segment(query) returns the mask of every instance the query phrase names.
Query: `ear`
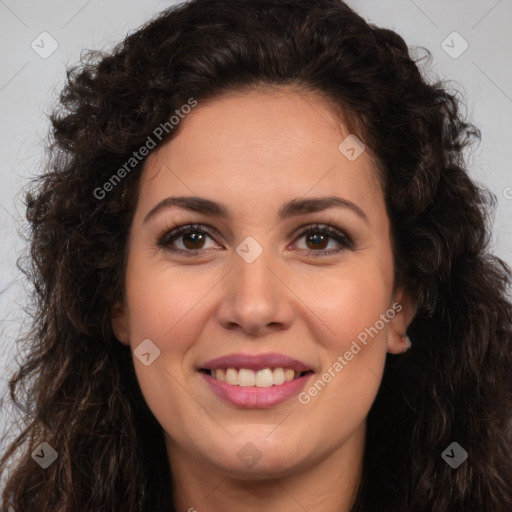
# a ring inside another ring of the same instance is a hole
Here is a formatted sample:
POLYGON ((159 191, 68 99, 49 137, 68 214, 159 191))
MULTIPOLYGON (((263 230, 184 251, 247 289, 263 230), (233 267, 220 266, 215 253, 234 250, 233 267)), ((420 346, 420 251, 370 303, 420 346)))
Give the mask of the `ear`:
POLYGON ((114 334, 117 339, 122 343, 126 345, 130 344, 129 340, 128 319, 127 311, 125 306, 120 303, 116 303, 112 309, 111 314, 111 323, 114 334))
POLYGON ((387 352, 394 354, 404 353, 410 347, 407 337, 407 329, 412 321, 418 309, 418 303, 412 299, 411 295, 402 288, 399 288, 395 294, 391 306, 396 312, 395 316, 390 320, 389 325, 387 343, 387 352))

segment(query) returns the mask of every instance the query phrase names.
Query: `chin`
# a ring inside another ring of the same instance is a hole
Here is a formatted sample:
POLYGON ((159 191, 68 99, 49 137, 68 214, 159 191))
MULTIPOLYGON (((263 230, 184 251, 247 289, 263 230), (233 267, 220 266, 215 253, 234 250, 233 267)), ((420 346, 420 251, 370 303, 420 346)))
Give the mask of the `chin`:
MULTIPOLYGON (((301 465, 306 467, 307 463, 304 457, 304 451, 300 451, 294 448, 289 449, 282 446, 279 448, 275 446, 260 449, 255 446, 259 443, 250 441, 240 443, 238 441, 235 446, 242 446, 227 454, 225 450, 220 453, 220 457, 211 461, 214 465, 227 472, 232 473, 232 477, 244 480, 257 480, 268 479, 270 476, 275 477, 284 477, 301 469, 301 465)), ((261 442, 259 446, 265 443, 261 442)))

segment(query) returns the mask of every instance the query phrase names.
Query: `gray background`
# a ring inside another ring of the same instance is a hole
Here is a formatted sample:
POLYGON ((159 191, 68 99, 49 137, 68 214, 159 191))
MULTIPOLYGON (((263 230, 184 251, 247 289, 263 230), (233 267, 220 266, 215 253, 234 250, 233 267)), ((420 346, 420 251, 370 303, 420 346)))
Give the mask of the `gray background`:
MULTIPOLYGON (((29 177, 38 172, 45 155, 43 141, 49 125, 46 115, 57 98, 64 81, 66 66, 77 62, 82 49, 107 49, 160 10, 177 2, 168 1, 114 0, 46 0, 40 3, 33 0, 0 0, 0 105, 2 118, 0 141, 0 354, 0 396, 4 395, 8 378, 16 367, 16 357, 20 356, 15 343, 16 334, 27 321, 22 309, 26 301, 26 284, 16 267, 16 260, 25 245, 20 236, 25 230, 21 189, 29 177), (59 46, 50 56, 43 54, 52 48, 51 44, 59 46), (55 42, 47 36, 40 36, 44 32, 48 32, 55 42)), ((403 36, 409 46, 425 46, 433 55, 432 71, 435 75, 452 81, 466 98, 469 117, 482 131, 482 143, 467 156, 473 178, 487 185, 498 197, 493 238, 495 253, 512 265, 512 175, 510 168, 512 157, 512 30, 512 0, 349 0, 349 4, 371 22, 394 29, 403 36), (443 42, 451 47, 452 57, 442 47, 443 42), (469 48, 454 59, 463 47, 465 39, 469 48), (451 36, 455 30, 463 37, 451 36)), ((9 425, 14 413, 8 407, 0 411, 0 434, 14 435, 15 431, 9 425)))

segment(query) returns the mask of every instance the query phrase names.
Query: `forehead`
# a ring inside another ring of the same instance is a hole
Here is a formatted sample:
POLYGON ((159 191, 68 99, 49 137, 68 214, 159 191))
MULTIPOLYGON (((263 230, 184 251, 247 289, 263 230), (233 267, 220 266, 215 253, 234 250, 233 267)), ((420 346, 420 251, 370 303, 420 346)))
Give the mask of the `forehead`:
MULTIPOLYGON (((318 196, 340 192, 353 201, 370 205, 382 200, 376 165, 370 151, 364 151, 351 162, 339 147, 351 134, 326 100, 312 93, 286 90, 257 91, 228 94, 197 105, 181 122, 180 130, 175 137, 158 148, 148 157, 142 177, 140 199, 148 206, 170 193, 222 198, 227 202, 233 200, 260 205, 284 197, 318 196)), ((358 154, 362 148, 354 146, 358 154)), ((282 201, 276 203, 276 210, 282 201)))

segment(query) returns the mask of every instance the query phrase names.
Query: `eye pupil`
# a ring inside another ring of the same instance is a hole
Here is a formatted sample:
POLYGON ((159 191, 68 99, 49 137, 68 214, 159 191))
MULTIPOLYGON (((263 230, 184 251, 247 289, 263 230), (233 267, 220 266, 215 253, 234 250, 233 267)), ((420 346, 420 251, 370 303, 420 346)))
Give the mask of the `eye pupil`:
POLYGON ((309 248, 309 242, 313 240, 313 248, 319 249, 318 248, 324 249, 326 245, 325 243, 328 237, 324 235, 320 234, 308 234, 310 235, 307 235, 308 245, 309 248), (322 244, 321 246, 318 244, 322 244))
POLYGON ((185 235, 183 235, 183 241, 185 246, 189 249, 195 249, 200 248, 197 244, 198 241, 203 241, 204 243, 204 235, 196 232, 192 232, 185 235), (192 241, 191 246, 189 246, 189 241, 192 241))

